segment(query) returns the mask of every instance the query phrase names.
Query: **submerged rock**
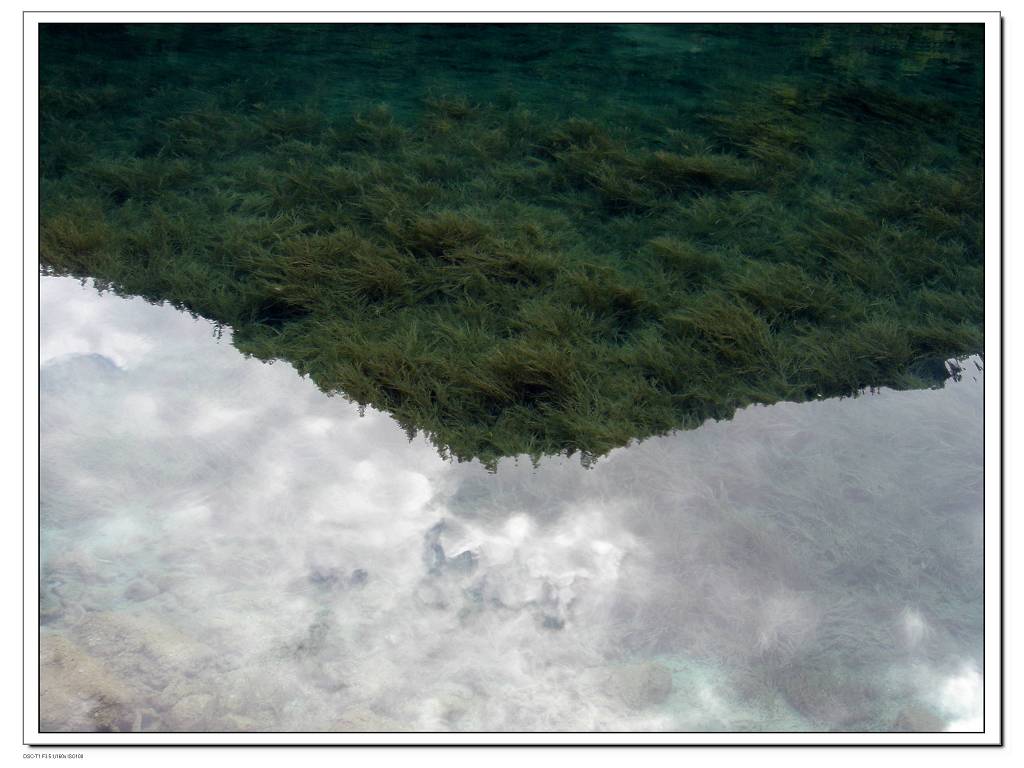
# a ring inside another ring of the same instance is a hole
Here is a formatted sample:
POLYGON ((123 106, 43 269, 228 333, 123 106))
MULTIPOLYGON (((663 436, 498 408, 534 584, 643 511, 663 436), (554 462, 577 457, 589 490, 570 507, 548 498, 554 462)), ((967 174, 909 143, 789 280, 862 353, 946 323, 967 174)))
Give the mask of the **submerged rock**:
POLYGON ((199 693, 182 697, 171 709, 168 715, 168 724, 176 730, 187 731, 196 731, 211 730, 210 723, 214 701, 214 697, 210 694, 199 693))
POLYGON ((336 586, 342 577, 342 569, 335 567, 314 566, 311 570, 309 576, 309 581, 318 586, 329 588, 336 586))
POLYGON ((448 557, 441 542, 441 537, 446 528, 446 523, 442 520, 430 528, 424 537, 424 547, 423 560, 428 572, 435 576, 445 572, 465 574, 471 573, 476 569, 478 562, 478 555, 473 551, 465 550, 454 556, 448 557))
POLYGON ((664 703, 672 691, 673 683, 671 671, 663 665, 651 662, 626 665, 613 671, 607 683, 608 692, 631 708, 638 709, 654 706, 664 703))
POLYGON ((892 725, 892 730, 898 732, 925 733, 945 731, 946 722, 930 709, 915 705, 908 705, 900 711, 892 725))
POLYGON ((113 669, 65 637, 43 631, 40 635, 40 664, 39 721, 41 730, 76 731, 126 732, 132 730, 142 693, 137 687, 121 678, 113 669))
POLYGON ((39 607, 40 623, 45 624, 55 621, 63 614, 64 610, 63 604, 59 597, 52 590, 48 589, 40 592, 40 603, 39 607))
POLYGON ((819 661, 809 662, 805 660, 797 664, 790 664, 773 673, 773 679, 787 702, 798 712, 820 728, 831 730, 872 730, 877 729, 878 703, 883 696, 869 676, 860 671, 831 667, 825 662, 819 661))
POLYGON ((40 366, 40 389, 45 392, 55 392, 67 389, 71 391, 78 389, 90 382, 98 382, 110 380, 122 373, 122 369, 111 359, 98 353, 89 354, 69 354, 52 360, 40 366))
POLYGON ((477 564, 477 555, 469 550, 466 550, 453 557, 447 559, 446 565, 450 570, 458 572, 467 573, 472 572, 475 568, 477 564))
POLYGON ((155 585, 144 579, 136 579, 129 584, 124 593, 126 599, 133 601, 145 601, 160 594, 161 590, 155 585))

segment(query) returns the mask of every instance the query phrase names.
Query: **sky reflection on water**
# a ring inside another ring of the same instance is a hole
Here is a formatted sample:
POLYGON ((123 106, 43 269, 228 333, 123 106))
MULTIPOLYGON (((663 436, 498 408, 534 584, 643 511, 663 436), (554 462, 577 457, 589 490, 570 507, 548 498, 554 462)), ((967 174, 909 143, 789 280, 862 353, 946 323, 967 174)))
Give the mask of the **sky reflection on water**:
POLYGON ((41 729, 46 730, 308 731, 467 730, 977 730, 981 729, 982 529, 982 375, 973 362, 942 390, 880 393, 859 398, 750 408, 725 421, 616 450, 588 470, 572 459, 502 461, 494 475, 478 464, 445 463, 421 436, 411 441, 387 415, 326 396, 289 366, 245 359, 206 322, 166 307, 104 294, 69 278, 43 277, 41 295, 41 729))

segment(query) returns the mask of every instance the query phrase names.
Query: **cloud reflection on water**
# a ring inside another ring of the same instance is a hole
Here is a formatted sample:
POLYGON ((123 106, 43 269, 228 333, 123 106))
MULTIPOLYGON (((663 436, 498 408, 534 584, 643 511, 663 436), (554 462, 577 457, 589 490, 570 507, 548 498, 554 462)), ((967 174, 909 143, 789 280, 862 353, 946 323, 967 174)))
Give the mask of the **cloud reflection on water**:
POLYGON ((421 437, 411 441, 387 415, 327 397, 288 367, 244 358, 207 323, 172 309, 106 295, 69 278, 42 278, 41 416, 42 638, 41 726, 45 730, 928 730, 980 728, 982 461, 982 377, 974 365, 943 389, 744 409, 732 419, 614 451, 589 470, 566 458, 501 463, 495 475, 476 464, 449 464, 421 437))

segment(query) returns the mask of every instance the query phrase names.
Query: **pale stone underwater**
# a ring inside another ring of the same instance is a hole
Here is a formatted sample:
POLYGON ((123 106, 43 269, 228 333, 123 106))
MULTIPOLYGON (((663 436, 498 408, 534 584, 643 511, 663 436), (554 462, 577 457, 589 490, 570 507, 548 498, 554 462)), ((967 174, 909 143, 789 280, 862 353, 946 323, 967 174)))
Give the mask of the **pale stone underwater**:
POLYGON ((326 396, 286 364, 269 366, 243 357, 207 323, 169 307, 104 295, 67 277, 41 280, 41 729, 46 730, 308 731, 469 730, 977 730, 981 728, 982 536, 982 373, 972 361, 945 388, 744 409, 733 419, 618 449, 587 470, 574 460, 502 461, 493 475, 478 464, 445 463, 421 436, 411 441, 390 417, 326 396))

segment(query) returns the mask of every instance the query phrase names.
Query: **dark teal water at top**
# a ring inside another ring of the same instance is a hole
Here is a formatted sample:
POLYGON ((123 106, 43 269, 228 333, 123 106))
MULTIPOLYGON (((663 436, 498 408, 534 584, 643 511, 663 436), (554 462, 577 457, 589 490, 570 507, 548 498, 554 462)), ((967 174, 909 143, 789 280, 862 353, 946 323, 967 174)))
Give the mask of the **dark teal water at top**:
POLYGON ((415 110, 429 93, 456 93, 487 101, 512 99, 554 115, 598 115, 634 109, 678 112, 681 119, 710 100, 776 79, 808 85, 841 79, 954 102, 978 102, 982 80, 982 25, 667 24, 663 25, 541 24, 462 24, 192 25, 44 25, 41 34, 41 70, 44 81, 57 72, 70 85, 138 85, 137 99, 158 97, 161 88, 188 86, 195 96, 233 84, 238 105, 314 103, 340 114, 385 101, 398 113, 415 110))

